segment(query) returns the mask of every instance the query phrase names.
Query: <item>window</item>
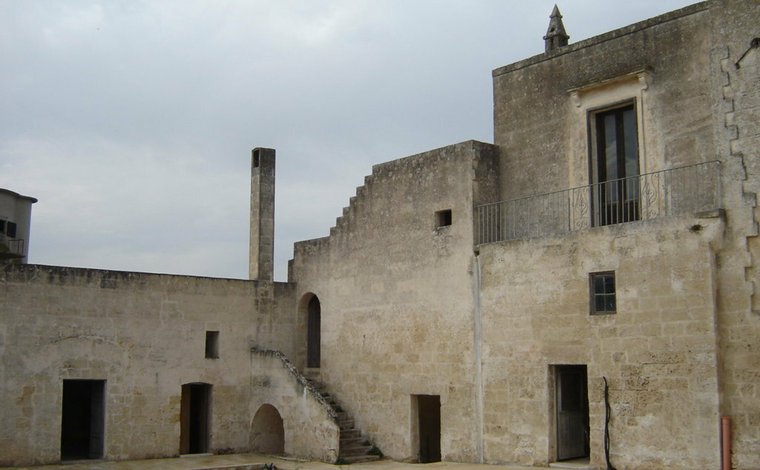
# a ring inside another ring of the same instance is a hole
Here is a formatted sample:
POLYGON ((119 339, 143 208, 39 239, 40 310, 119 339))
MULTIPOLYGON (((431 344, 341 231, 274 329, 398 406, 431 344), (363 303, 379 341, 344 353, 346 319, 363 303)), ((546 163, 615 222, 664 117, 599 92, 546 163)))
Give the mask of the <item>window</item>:
POLYGON ((258 168, 260 164, 260 153, 259 149, 254 149, 253 154, 253 166, 254 168, 258 168))
POLYGON ((17 234, 17 227, 16 223, 8 221, 6 225, 6 233, 9 238, 15 238, 17 234))
POLYGON ((435 212, 436 228, 439 228, 452 225, 452 212, 451 208, 446 210, 443 210, 435 212))
POLYGON ((639 166, 636 112, 634 103, 618 108, 592 113, 590 122, 592 155, 590 166, 592 190, 593 226, 599 226, 629 222, 639 220, 639 166))
POLYGON ((206 331, 205 352, 205 358, 219 358, 219 331, 206 331))
POLYGON ((0 234, 4 234, 5 232, 5 227, 6 221, 4 220, 0 220, 0 234))
POLYGON ((590 281, 590 312, 592 315, 603 314, 612 314, 616 313, 615 273, 611 271, 609 272, 591 273, 589 277, 590 281))

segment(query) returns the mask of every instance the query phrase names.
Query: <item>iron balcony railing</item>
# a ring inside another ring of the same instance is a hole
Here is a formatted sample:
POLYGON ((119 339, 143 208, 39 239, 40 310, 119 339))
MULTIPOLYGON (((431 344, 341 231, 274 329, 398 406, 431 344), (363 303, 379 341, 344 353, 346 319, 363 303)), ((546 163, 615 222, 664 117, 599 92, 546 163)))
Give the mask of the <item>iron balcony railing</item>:
POLYGON ((15 238, 11 238, 4 235, 0 233, 0 257, 22 257, 24 253, 24 239, 15 238))
POLYGON ((477 206, 475 210, 475 243, 479 245, 507 240, 557 235, 598 226, 617 224, 717 209, 721 199, 720 174, 720 161, 707 162, 614 180, 548 193, 477 206))

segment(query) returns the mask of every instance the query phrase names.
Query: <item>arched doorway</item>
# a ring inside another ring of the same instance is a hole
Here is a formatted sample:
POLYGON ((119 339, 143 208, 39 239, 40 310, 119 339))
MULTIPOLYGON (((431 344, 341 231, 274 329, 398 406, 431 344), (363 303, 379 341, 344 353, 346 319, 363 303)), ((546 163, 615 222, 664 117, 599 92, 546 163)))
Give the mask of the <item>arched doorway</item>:
POLYGON ((321 356, 321 307, 320 302, 316 295, 312 295, 308 302, 307 313, 307 368, 319 368, 321 356))
POLYGON ((275 407, 269 404, 264 404, 259 408, 254 416, 251 427, 250 438, 250 446, 252 451, 260 453, 280 455, 284 454, 284 428, 283 421, 279 413, 275 407))

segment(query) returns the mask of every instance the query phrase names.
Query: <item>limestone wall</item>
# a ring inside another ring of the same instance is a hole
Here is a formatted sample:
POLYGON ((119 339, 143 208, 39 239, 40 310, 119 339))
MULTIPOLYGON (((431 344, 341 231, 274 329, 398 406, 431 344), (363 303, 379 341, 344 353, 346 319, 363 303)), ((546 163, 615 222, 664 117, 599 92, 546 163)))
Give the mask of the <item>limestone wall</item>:
MULTIPOLYGON (((717 0, 701 3, 574 44, 547 55, 538 56, 494 70, 495 141, 501 148, 501 198, 506 199, 588 184, 589 180, 589 116, 597 110, 628 101, 636 105, 640 169, 642 173, 710 160, 720 160, 722 199, 725 221, 723 234, 713 248, 715 261, 713 272, 718 374, 717 413, 732 418, 734 468, 757 468, 760 464, 760 414, 758 380, 760 321, 760 294, 758 223, 760 219, 757 197, 760 186, 758 109, 760 109, 759 80, 760 48, 757 44, 760 3, 756 0, 717 0)), ((717 421, 703 423, 708 429, 717 430, 717 421)), ((651 449, 651 455, 657 459, 657 449, 651 449)))
POLYGON ((249 405, 254 398, 250 387, 251 343, 290 351, 287 317, 294 311, 292 287, 284 284, 29 265, 17 265, 0 272, 0 359, 0 422, 5 423, 0 432, 0 465, 11 465, 58 462, 60 458, 61 436, 62 383, 66 379, 105 380, 105 459, 130 459, 178 455, 180 442, 180 401, 182 384, 198 382, 212 384, 210 448, 214 452, 247 450, 250 422, 249 405), (219 331, 219 359, 205 359, 205 331, 219 331))
POLYGON ((712 3, 712 29, 715 40, 711 51, 714 124, 715 135, 719 137, 719 150, 723 163, 727 222, 726 240, 719 257, 720 280, 718 290, 720 356, 721 413, 732 418, 733 450, 732 468, 751 469, 760 467, 760 337, 760 242, 757 235, 760 218, 757 195, 760 190, 760 47, 752 45, 753 39, 760 36, 760 2, 753 0, 723 0, 712 3))
POLYGON ((553 365, 587 364, 591 455, 592 465, 604 466, 603 441, 604 418, 603 377, 609 381, 612 418, 610 430, 612 463, 618 468, 717 468, 719 455, 715 308, 716 294, 715 242, 720 240, 723 224, 720 219, 677 218, 598 228, 564 237, 504 242, 480 247, 482 325, 486 460, 490 462, 517 462, 529 465, 543 465, 556 459, 553 365), (612 271, 616 272, 617 314, 590 315, 589 272, 612 271))
MULTIPOLYGON (((298 298, 314 293, 321 303, 322 361, 318 373, 344 407, 354 416, 358 425, 387 457, 416 460, 419 447, 413 434, 412 395, 440 395, 442 430, 441 441, 443 459, 459 461, 477 460, 477 423, 471 418, 477 413, 473 386, 475 354, 473 349, 472 216, 473 198, 493 198, 494 184, 475 187, 474 176, 484 174, 496 175, 493 166, 496 156, 492 146, 475 142, 467 142, 375 166, 329 237, 296 244, 292 273, 298 284, 298 298), (451 209, 452 225, 437 228, 435 212, 451 209)), ((301 350, 295 363, 304 367, 306 321, 304 309, 299 324, 301 350)))
POLYGON ((339 444, 339 430, 334 413, 314 389, 310 390, 305 380, 291 363, 280 352, 253 350, 252 355, 252 396, 250 416, 254 416, 261 406, 268 404, 274 406, 280 413, 284 423, 284 450, 286 454, 331 463, 335 462, 338 456, 339 444))
POLYGON ((640 172, 644 173, 717 159, 713 140, 710 89, 710 17, 705 2, 696 5, 567 46, 547 55, 542 55, 493 70, 494 104, 494 143, 501 148, 501 198, 505 200, 589 184, 588 112, 624 102, 635 102, 638 120, 640 172))

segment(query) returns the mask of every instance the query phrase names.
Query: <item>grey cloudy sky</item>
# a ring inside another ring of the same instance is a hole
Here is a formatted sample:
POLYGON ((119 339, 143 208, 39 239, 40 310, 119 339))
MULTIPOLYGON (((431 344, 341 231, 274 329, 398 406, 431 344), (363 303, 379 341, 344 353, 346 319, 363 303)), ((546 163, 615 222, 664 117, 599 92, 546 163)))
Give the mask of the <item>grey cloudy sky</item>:
MULTIPOLYGON (((543 52, 543 38, 554 1, 480 0, 274 0, 78 1, 0 0, 0 186, 39 199, 33 210, 30 263, 239 278, 247 278, 250 149, 259 146, 277 149, 276 235, 276 279, 284 280, 294 241, 325 236, 373 164, 470 139, 492 142, 491 69, 543 52)), ((572 43, 694 2, 675 0, 567 0, 559 4, 572 43)))

